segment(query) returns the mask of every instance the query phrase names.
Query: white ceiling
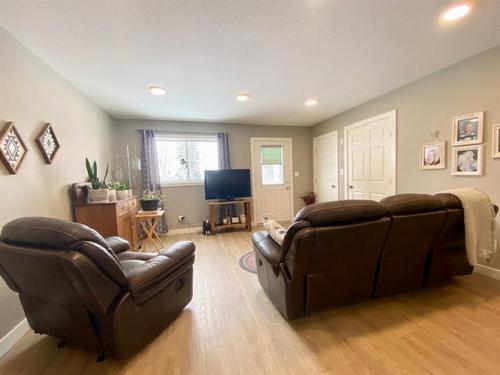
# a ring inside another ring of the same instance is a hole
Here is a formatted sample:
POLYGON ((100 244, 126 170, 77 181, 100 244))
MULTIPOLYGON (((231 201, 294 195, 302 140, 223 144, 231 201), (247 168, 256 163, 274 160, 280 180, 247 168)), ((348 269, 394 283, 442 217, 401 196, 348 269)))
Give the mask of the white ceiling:
POLYGON ((101 107, 117 118, 144 118, 231 122, 277 125, 311 125, 354 106, 463 59, 500 44, 500 0, 480 0, 470 16, 456 24, 442 25, 438 16, 452 2, 439 0, 144 0, 0 0, 0 24, 101 107), (153 83, 167 88, 167 96, 153 97, 146 88, 153 83), (243 91, 252 94, 251 101, 241 103, 234 100, 235 95, 243 91), (307 109, 303 103, 309 97, 319 98, 319 106, 307 109))

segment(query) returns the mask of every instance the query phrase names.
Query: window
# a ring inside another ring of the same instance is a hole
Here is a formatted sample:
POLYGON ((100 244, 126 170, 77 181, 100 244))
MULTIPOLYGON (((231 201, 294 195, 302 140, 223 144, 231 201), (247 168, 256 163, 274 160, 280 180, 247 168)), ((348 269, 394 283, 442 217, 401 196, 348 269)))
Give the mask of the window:
POLYGON ((218 170, 218 146, 216 136, 204 135, 189 135, 157 134, 156 141, 160 174, 160 180, 163 185, 188 184, 199 184, 204 182, 204 170, 218 170))
POLYGON ((275 146, 262 146, 261 151, 262 185, 274 185, 283 184, 283 146, 279 145, 275 146))

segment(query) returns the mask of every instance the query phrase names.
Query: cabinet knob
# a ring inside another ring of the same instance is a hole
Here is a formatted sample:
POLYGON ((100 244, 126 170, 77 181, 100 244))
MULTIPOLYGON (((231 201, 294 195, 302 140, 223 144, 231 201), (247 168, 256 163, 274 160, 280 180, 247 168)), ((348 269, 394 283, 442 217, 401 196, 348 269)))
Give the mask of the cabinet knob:
POLYGON ((331 185, 332 188, 336 188, 336 185, 331 185))
POLYGON ((349 185, 350 190, 351 189, 354 189, 354 186, 353 185, 349 185))

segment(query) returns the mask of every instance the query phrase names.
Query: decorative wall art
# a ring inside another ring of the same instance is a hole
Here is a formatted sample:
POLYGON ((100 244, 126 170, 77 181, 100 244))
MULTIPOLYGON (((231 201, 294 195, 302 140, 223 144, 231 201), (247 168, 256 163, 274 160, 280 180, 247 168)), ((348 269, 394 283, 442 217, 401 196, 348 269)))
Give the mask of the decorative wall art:
POLYGON ((59 142, 55 134, 52 126, 50 123, 46 123, 37 137, 36 142, 39 147, 42 154, 47 164, 51 164, 56 154, 60 147, 59 142))
POLYGON ((459 146, 477 144, 483 143, 483 124, 484 112, 477 112, 453 117, 452 128, 452 146, 459 146))
POLYGON ((28 150, 13 122, 7 122, 0 133, 0 159, 11 174, 16 174, 28 150))
POLYGON ((435 142, 420 146, 420 169, 426 170, 429 169, 446 169, 446 142, 435 142))
POLYGON ((458 176, 483 176, 483 153, 484 145, 474 145, 472 146, 467 146, 457 147, 453 148, 452 153, 453 151, 452 160, 453 158, 452 174, 458 176))
POLYGON ((500 158, 500 124, 496 124, 492 126, 492 157, 495 158, 500 158))

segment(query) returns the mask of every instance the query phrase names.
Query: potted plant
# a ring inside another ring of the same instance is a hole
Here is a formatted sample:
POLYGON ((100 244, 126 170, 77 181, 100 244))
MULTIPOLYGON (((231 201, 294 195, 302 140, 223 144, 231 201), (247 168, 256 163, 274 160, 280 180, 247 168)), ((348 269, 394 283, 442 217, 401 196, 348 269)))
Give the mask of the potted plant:
POLYGON ((86 167, 88 175, 88 179, 91 184, 92 188, 90 191, 90 201, 95 203, 100 202, 100 203, 109 201, 109 191, 106 184, 106 180, 108 172, 108 166, 106 167, 106 171, 103 179, 101 181, 97 176, 97 165, 95 160, 92 165, 92 167, 87 157, 86 160, 86 167))
POLYGON ((118 200, 122 200, 128 198, 128 192, 127 185, 125 184, 119 184, 117 187, 116 191, 118 200))
POLYGON ((127 194, 126 192, 127 196, 127 198, 131 198, 132 196, 132 189, 130 187, 129 183, 124 183, 127 194))
POLYGON ((316 203, 317 194, 315 192, 311 191, 309 192, 307 192, 304 196, 300 197, 304 202, 306 205, 310 205, 316 203))
POLYGON ((109 201, 112 202, 116 201, 117 199, 117 190, 120 185, 120 183, 116 181, 110 181, 109 185, 108 183, 109 197, 109 201))
POLYGON ((144 191, 143 196, 140 201, 141 202, 141 206, 143 211, 156 211, 159 209, 161 200, 163 199, 161 192, 151 191, 148 190, 144 191))

